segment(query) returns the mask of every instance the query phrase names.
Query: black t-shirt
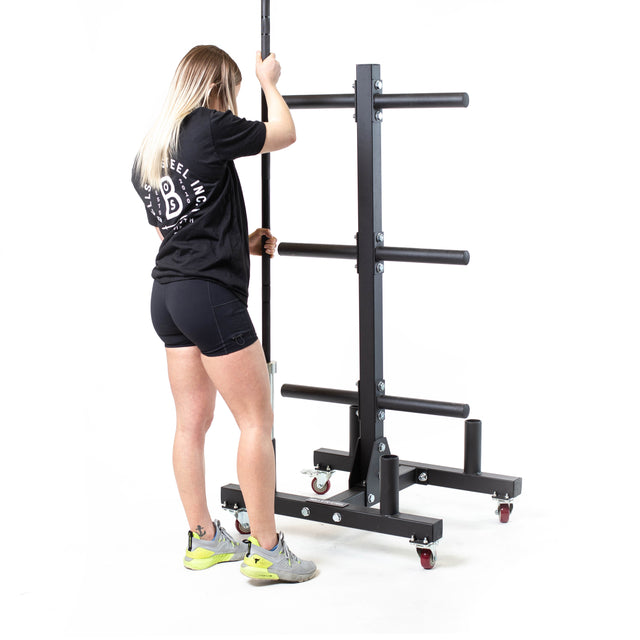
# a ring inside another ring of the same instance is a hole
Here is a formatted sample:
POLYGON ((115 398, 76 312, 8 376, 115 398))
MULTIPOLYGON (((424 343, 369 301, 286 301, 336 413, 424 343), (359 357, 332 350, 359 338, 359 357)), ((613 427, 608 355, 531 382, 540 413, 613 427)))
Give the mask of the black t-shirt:
POLYGON ((223 112, 198 107, 184 119, 181 126, 177 153, 170 159, 168 171, 162 179, 160 191, 138 183, 134 170, 132 181, 146 208, 149 224, 160 228, 163 238, 151 276, 162 283, 185 279, 197 278, 215 281, 231 290, 247 305, 250 267, 246 209, 238 176, 233 162, 235 158, 258 154, 264 145, 267 130, 264 123, 237 117, 230 111, 223 112))

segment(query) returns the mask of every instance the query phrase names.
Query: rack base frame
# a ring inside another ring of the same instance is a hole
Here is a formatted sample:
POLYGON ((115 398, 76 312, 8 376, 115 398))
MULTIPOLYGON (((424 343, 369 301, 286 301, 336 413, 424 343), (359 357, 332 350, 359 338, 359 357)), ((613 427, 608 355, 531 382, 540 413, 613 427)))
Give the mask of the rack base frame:
MULTIPOLYGON (((279 515, 408 538, 411 543, 426 547, 439 541, 443 535, 443 519, 400 513, 383 514, 382 510, 368 505, 365 487, 353 487, 326 499, 292 494, 275 491, 275 513, 279 515)), ((512 506, 511 501, 522 493, 522 478, 481 472, 475 473, 465 473, 464 469, 447 467, 425 463, 400 460, 398 464, 398 491, 416 484, 426 486, 437 486, 492 495, 500 504, 512 506)), ((319 449, 314 452, 315 469, 319 472, 352 471, 354 456, 348 452, 328 449, 319 449)), ((221 488, 222 507, 233 512, 237 519, 246 508, 240 487, 236 484, 227 484, 221 488)), ((239 531, 249 533, 242 526, 238 526, 239 531)))

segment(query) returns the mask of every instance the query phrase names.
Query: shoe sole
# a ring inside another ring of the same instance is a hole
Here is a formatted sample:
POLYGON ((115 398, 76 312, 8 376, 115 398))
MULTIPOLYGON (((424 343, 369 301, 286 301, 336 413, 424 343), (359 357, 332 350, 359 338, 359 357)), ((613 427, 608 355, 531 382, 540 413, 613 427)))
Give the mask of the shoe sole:
MULTIPOLYGON (((219 554, 221 555, 216 555, 209 558, 190 558, 186 555, 183 562, 185 568, 192 570, 202 570, 223 562, 227 562, 232 560, 234 554, 219 554)), ((242 558, 237 559, 241 560, 242 558)))
POLYGON ((309 575, 300 575, 288 577, 283 577, 274 573, 270 573, 266 568, 254 567, 242 564, 240 568, 241 573, 246 576, 253 579, 287 582, 302 582, 310 580, 316 575, 316 571, 309 575))

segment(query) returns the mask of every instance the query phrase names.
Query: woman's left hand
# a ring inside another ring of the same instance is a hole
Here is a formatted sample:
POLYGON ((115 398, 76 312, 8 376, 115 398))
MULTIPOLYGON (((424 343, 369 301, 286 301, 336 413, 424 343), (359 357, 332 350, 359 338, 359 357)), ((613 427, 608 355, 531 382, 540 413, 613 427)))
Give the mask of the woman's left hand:
POLYGON ((249 251, 251 255, 257 255, 259 256, 263 255, 262 246, 262 237, 266 236, 267 238, 264 249, 266 254, 273 258, 275 254, 277 243, 277 238, 272 235, 270 229, 264 228, 260 228, 249 235, 249 251))

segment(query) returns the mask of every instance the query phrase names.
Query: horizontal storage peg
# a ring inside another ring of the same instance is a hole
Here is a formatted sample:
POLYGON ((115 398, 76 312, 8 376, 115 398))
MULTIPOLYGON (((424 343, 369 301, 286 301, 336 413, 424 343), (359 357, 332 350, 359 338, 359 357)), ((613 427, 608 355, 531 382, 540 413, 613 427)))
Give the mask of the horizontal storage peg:
POLYGON ((443 250, 439 250, 412 248, 378 247, 376 250, 376 260, 381 261, 415 262, 424 263, 448 264, 457 265, 468 265, 470 258, 468 251, 443 250))
POLYGON ((336 403, 358 405, 358 391, 351 391, 290 384, 284 384, 281 388, 281 396, 286 397, 313 400, 336 403))
POLYGON ((379 408, 415 413, 419 413, 459 418, 467 418, 470 411, 469 405, 409 398, 389 396, 385 396, 378 397, 377 402, 379 408))
MULTIPOLYGON (((374 105, 375 109, 392 108, 466 108, 469 103, 469 96, 465 93, 420 93, 416 94, 374 94, 374 105)), ((355 94, 326 94, 322 95, 291 95, 283 96, 286 103, 292 109, 341 108, 355 108, 355 94)))
POLYGON ((323 95, 289 95, 283 97, 289 108, 305 109, 326 108, 355 108, 355 94, 327 94, 323 95))
POLYGON ((299 243, 279 243, 278 250, 279 255, 287 256, 308 257, 320 257, 331 258, 356 259, 357 255, 357 247, 348 245, 315 244, 299 243))
POLYGON ((390 108, 466 108, 469 103, 469 96, 465 93, 426 93, 422 94, 378 94, 374 96, 374 107, 377 109, 390 108))
MULTIPOLYGON (((470 411, 469 405, 383 395, 377 398, 377 407, 381 409, 397 410, 406 412, 436 415, 459 418, 467 418, 470 411)), ((353 405, 357 405, 359 401, 359 395, 357 391, 352 391, 288 384, 284 384, 281 388, 281 396, 286 397, 353 405)))
MULTIPOLYGON (((376 250, 376 261, 386 261, 428 263, 463 265, 468 264, 470 257, 468 251, 438 250, 413 248, 379 247, 376 250)), ((281 243, 278 247, 278 253, 284 256, 338 258, 343 259, 357 259, 357 247, 348 245, 317 244, 307 243, 281 243)))

